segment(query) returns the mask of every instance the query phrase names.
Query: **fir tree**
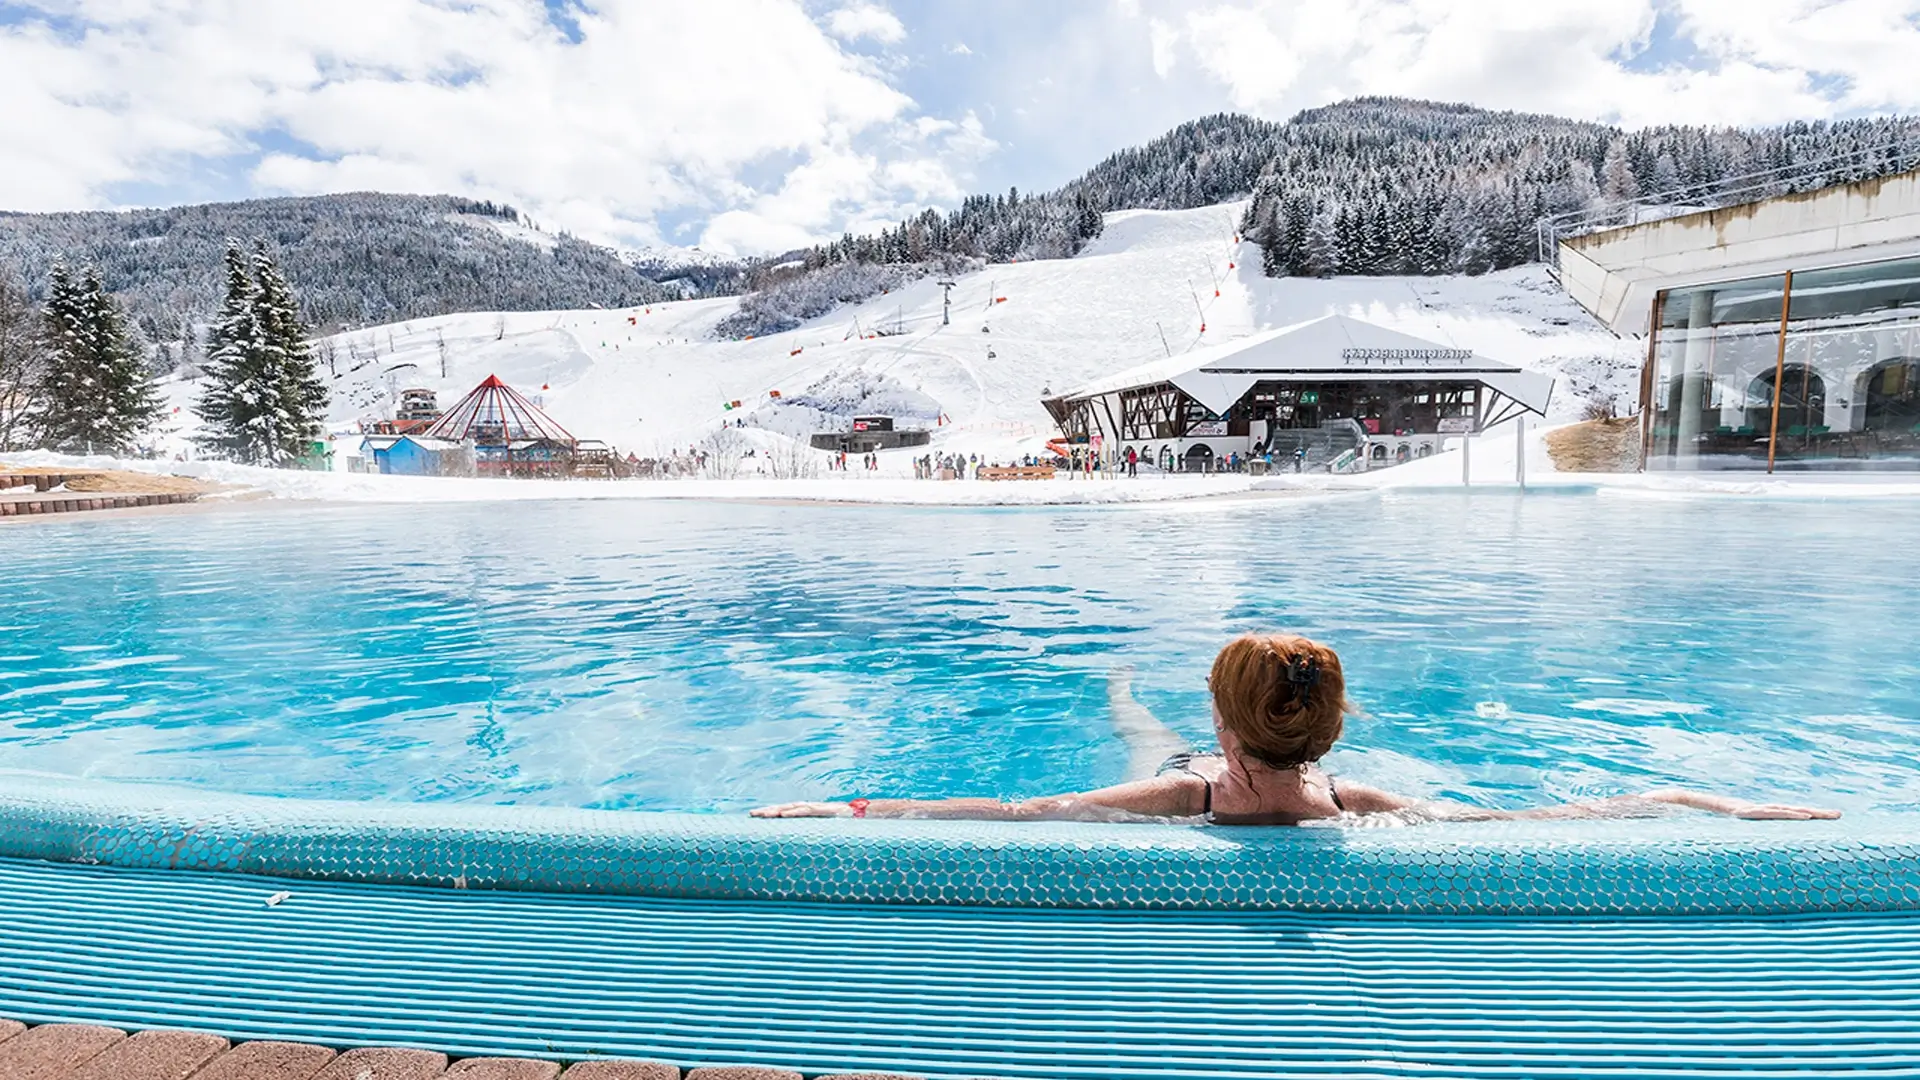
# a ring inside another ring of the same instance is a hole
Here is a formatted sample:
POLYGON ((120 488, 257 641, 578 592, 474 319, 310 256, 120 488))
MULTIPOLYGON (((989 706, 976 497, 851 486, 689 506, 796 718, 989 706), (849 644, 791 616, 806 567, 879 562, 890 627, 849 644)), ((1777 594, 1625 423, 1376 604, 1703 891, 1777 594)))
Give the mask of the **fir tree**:
POLYGON ((230 240, 224 260, 227 293, 217 318, 208 331, 205 363, 206 385, 194 409, 207 430, 200 440, 210 451, 233 460, 258 461, 266 454, 261 442, 259 417, 276 395, 261 369, 261 328, 256 317, 255 286, 238 243, 230 240))
POLYGON ((116 301, 106 291, 97 270, 89 266, 77 280, 62 265, 53 267, 44 311, 46 360, 42 403, 37 422, 39 444, 59 451, 115 454, 128 452, 158 417, 160 406, 143 359, 116 301))
POLYGON ((277 373, 279 433, 276 440, 281 452, 274 464, 286 464, 304 455, 306 444, 322 432, 329 394, 317 373, 295 294, 262 240, 255 245, 254 262, 256 324, 261 328, 261 342, 269 363, 277 373))
POLYGON ((207 385, 195 409, 208 430, 201 440, 210 450, 234 461, 282 467, 297 461, 320 428, 328 395, 316 372, 292 289, 261 243, 250 261, 236 241, 230 241, 225 257, 226 295, 218 319, 209 332, 206 363, 207 385))

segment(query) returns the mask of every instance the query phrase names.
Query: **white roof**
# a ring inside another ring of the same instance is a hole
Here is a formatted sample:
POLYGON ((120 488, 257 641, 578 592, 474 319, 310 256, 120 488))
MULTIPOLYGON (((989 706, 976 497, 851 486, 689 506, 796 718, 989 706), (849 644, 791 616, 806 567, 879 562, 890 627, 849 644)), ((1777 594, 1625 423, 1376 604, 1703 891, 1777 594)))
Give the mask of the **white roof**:
POLYGON ((1534 412, 1544 415, 1553 385, 1552 377, 1343 315, 1333 314, 1130 368, 1061 395, 1067 400, 1082 399, 1168 381, 1215 413, 1225 412, 1256 383, 1263 380, 1300 381, 1413 381, 1437 378, 1463 378, 1482 382, 1534 412))
POLYGON ((455 441, 425 436, 415 433, 406 434, 370 434, 363 436, 361 447, 377 450, 388 450, 402 441, 410 441, 425 449, 436 452, 460 449, 462 444, 455 441))

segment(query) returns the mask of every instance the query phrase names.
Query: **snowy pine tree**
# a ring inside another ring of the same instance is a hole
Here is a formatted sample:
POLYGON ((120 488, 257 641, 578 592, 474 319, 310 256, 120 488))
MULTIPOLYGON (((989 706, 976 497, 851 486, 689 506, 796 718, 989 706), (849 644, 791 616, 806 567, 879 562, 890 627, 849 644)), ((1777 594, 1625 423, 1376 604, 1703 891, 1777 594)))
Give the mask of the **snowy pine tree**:
POLYGON ((209 330, 206 362, 206 386, 195 409, 207 428, 201 442, 210 450, 229 459, 258 465, 287 466, 301 458, 307 442, 318 434, 327 401, 326 389, 316 374, 293 292, 262 243, 250 260, 237 241, 230 241, 224 260, 226 296, 215 324, 209 330))
POLYGON ((88 267, 77 280, 62 266, 53 267, 44 311, 46 356, 42 401, 36 420, 37 440, 42 447, 68 452, 128 453, 157 418, 160 407, 143 356, 115 299, 106 292, 97 269, 88 267))
POLYGON ((256 437, 258 416, 274 396, 259 369, 261 329, 258 325, 254 283, 237 242, 230 240, 224 260, 226 285, 224 302, 207 335, 204 388, 194 408, 206 429, 200 439, 203 446, 222 457, 244 461, 259 460, 262 450, 256 437))
POLYGON ((306 444, 322 433, 329 394, 318 374, 294 292, 262 241, 256 241, 253 259, 256 320, 269 366, 276 372, 278 391, 277 415, 280 430, 276 437, 278 455, 273 464, 289 464, 305 455, 306 444))

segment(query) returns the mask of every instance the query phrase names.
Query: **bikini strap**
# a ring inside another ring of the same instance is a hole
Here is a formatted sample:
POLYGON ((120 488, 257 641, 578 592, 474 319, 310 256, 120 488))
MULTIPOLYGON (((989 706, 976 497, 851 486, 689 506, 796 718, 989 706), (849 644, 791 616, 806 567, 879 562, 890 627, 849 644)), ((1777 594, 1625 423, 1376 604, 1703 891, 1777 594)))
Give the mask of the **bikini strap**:
POLYGON ((1339 795, 1334 777, 1330 774, 1326 774, 1329 793, 1333 803, 1342 812, 1346 811, 1344 804, 1339 795))

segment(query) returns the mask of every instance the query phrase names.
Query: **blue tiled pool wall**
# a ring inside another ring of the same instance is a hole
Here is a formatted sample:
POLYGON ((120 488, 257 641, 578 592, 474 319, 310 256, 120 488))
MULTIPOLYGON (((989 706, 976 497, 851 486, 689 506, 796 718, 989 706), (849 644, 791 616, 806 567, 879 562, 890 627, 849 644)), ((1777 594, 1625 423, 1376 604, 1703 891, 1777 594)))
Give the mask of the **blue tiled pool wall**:
POLYGON ((1198 909, 1457 914, 1778 914, 1802 912, 1920 911, 1920 831, 1901 818, 1823 823, 1770 823, 1688 818, 1629 823, 1513 823, 1384 828, 1235 829, 1147 825, 816 820, 758 821, 743 816, 307 801, 17 776, 0 778, 0 856, 131 867, 223 871, 293 878, 452 887, 672 897, 1123 909, 1198 909))

